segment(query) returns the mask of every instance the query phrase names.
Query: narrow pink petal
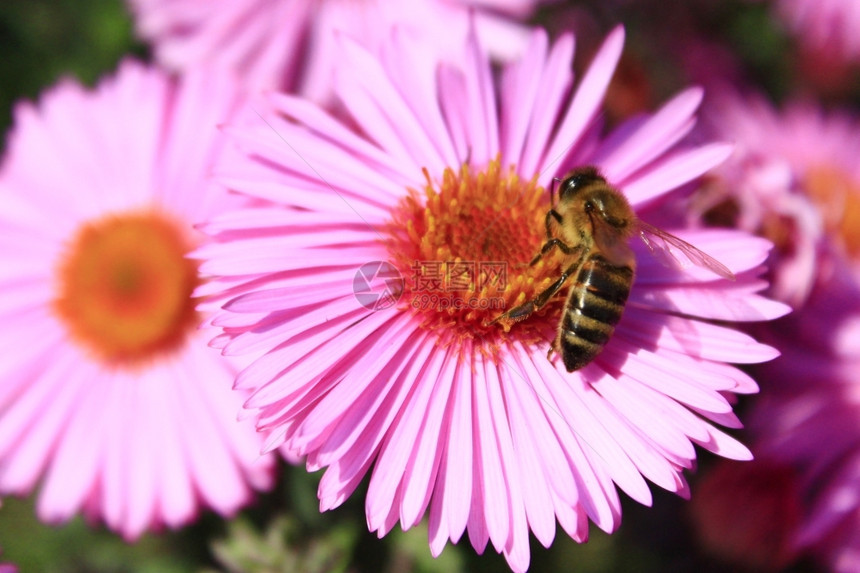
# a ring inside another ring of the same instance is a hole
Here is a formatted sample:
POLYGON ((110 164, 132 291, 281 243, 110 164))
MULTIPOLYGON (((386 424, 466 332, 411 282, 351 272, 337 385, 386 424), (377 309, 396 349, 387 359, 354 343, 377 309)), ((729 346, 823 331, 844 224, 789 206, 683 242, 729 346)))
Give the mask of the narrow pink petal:
POLYGON ((546 394, 538 394, 529 377, 529 373, 534 376, 533 369, 527 369, 525 365, 532 360, 528 349, 518 345, 514 351, 514 359, 519 368, 513 375, 515 382, 511 383, 518 397, 517 402, 528 422, 529 433, 533 435, 533 444, 537 451, 540 460, 545 469, 544 473, 553 490, 569 505, 574 506, 578 503, 578 493, 572 469, 565 459, 565 455, 558 438, 554 433, 544 410, 553 406, 545 400, 546 394))
POLYGON ((764 283, 739 276, 737 282, 727 284, 717 283, 706 288, 698 287, 668 287, 657 289, 641 288, 632 290, 628 304, 634 302, 659 311, 665 311, 710 319, 733 321, 755 321, 770 320, 788 313, 791 309, 783 304, 754 294, 762 289, 764 283))
POLYGON ((352 282, 341 281, 337 283, 327 283, 323 282, 311 291, 310 290, 303 292, 302 289, 293 287, 260 289, 235 298, 223 305, 225 311, 241 313, 262 313, 276 309, 310 306, 316 303, 329 303, 333 300, 347 295, 352 296, 352 282))
MULTIPOLYGON (((271 456, 260 455, 261 438, 249 420, 240 422, 237 417, 243 394, 230 391, 230 384, 235 375, 235 370, 221 358, 201 344, 206 336, 201 332, 196 343, 192 342, 186 351, 186 358, 177 365, 180 371, 178 375, 182 378, 208 381, 205 386, 196 388, 188 387, 189 392, 182 397, 207 407, 215 420, 223 420, 225 424, 218 426, 222 443, 236 461, 237 467, 242 471, 247 482, 257 489, 263 490, 271 487, 272 479, 273 460, 271 456), (235 419, 236 423, 227 422, 235 419)), ((176 420, 182 419, 177 415, 176 420)))
MULTIPOLYGON (((4 295, 0 300, 0 317, 3 317, 5 325, 8 317, 34 311, 38 308, 43 308, 46 300, 51 300, 54 290, 51 279, 43 276, 39 276, 20 280, 13 282, 0 280, 0 286, 4 295)), ((17 336, 20 331, 7 325, 8 329, 15 332, 17 336)))
MULTIPOLYGON (((431 552, 438 557, 449 538, 456 543, 461 536, 467 524, 471 506, 472 474, 473 460, 471 426, 471 396, 472 374, 470 368, 470 361, 463 359, 461 353, 461 359, 452 362, 450 374, 453 386, 452 398, 446 418, 447 426, 445 455, 440 465, 439 482, 431 502, 429 528, 431 552)), ((471 352, 467 345, 461 352, 471 352)), ((440 375, 448 374, 443 371, 440 375)))
MULTIPOLYGON (((625 465, 614 466, 618 464, 617 459, 593 450, 604 464, 613 466, 606 468, 620 488, 632 498, 643 505, 650 506, 653 500, 647 482, 642 478, 641 467, 645 465, 645 450, 649 449, 649 442, 644 440, 630 427, 628 419, 618 412, 616 407, 598 394, 589 392, 583 394, 584 401, 589 409, 601 423, 613 440, 632 464, 632 468, 625 465)), ((600 382, 592 383, 592 388, 599 390, 600 382)))
POLYGON ((506 401, 502 391, 501 371, 498 365, 488 364, 487 391, 493 417, 493 424, 498 443, 503 476, 508 487, 507 492, 510 510, 510 518, 508 538, 504 551, 505 557, 512 569, 519 571, 526 571, 530 559, 529 550, 529 531, 522 491, 525 482, 521 481, 521 467, 514 450, 514 445, 506 405, 506 401))
POLYGON ((333 426, 359 398, 376 377, 386 378, 394 374, 392 364, 396 364, 392 359, 403 350, 404 341, 408 340, 408 333, 415 328, 412 319, 409 315, 396 314, 393 320, 372 334, 372 338, 357 346, 359 359, 354 362, 348 376, 337 384, 324 396, 318 402, 299 427, 297 433, 297 440, 327 434, 333 426), (373 347, 378 348, 377 353, 369 350, 373 347), (361 350, 366 352, 363 356, 361 350))
POLYGON ((620 415, 629 422, 630 429, 618 425, 614 434, 643 476, 661 487, 670 491, 675 481, 675 472, 665 457, 670 454, 676 457, 695 458, 695 452, 690 440, 668 422, 662 422, 660 417, 669 414, 666 410, 652 407, 649 400, 642 400, 645 391, 631 392, 629 383, 623 390, 619 381, 609 380, 598 384, 597 388, 620 415))
POLYGON ((379 62, 363 48, 341 36, 345 66, 339 69, 336 76, 337 88, 340 93, 348 95, 342 101, 369 136, 392 155, 416 167, 420 174, 420 167, 426 167, 433 173, 441 173, 447 165, 435 148, 416 116, 379 62))
POLYGON ((338 507, 347 500, 361 482, 369 469, 373 458, 360 456, 360 452, 350 451, 344 457, 334 462, 326 471, 320 481, 318 489, 318 495, 320 502, 320 511, 327 511, 338 507))
MULTIPOLYGON (((163 382, 157 374, 149 370, 140 379, 124 372, 112 381, 126 388, 121 394, 121 411, 125 412, 126 435, 125 446, 128 450, 124 471, 128 497, 124 500, 124 511, 121 517, 119 528, 125 538, 131 540, 137 539, 155 519, 156 513, 158 450, 150 431, 151 413, 159 409, 158 404, 163 397, 163 382)), ((159 367, 158 374, 163 374, 159 367)))
MULTIPOLYGON (((356 222, 363 222, 374 228, 385 222, 390 215, 390 208, 374 200, 367 190, 356 189, 365 193, 359 196, 355 191, 348 192, 323 179, 319 179, 320 174, 314 173, 315 180, 311 183, 306 180, 301 180, 295 173, 267 171, 257 178, 235 173, 235 169, 231 169, 229 173, 218 174, 219 181, 225 186, 251 196, 293 207, 314 211, 319 209, 325 203, 328 212, 336 216, 352 216, 356 222)), ((404 186, 395 189, 403 190, 404 186)), ((257 167, 257 171, 265 171, 257 167)))
POLYGON ((734 412, 717 413, 695 408, 689 408, 694 412, 706 420, 716 423, 727 428, 738 429, 743 428, 743 424, 734 412))
POLYGON ((604 175, 611 181, 620 183, 642 167, 659 157, 690 131, 695 120, 695 112, 702 100, 703 92, 702 88, 691 88, 682 92, 666 103, 656 112, 639 125, 635 132, 628 134, 621 142, 609 136, 606 145, 598 149, 593 160, 602 166, 604 175))
MULTIPOLYGON (((308 340, 296 340, 302 335, 310 336, 307 325, 311 325, 314 340, 318 343, 331 338, 354 322, 367 315, 369 311, 363 307, 358 308, 353 296, 332 300, 322 301, 316 306, 311 305, 296 307, 287 314, 286 312, 269 314, 265 319, 245 325, 235 325, 240 328, 248 326, 248 330, 240 333, 225 347, 224 354, 228 356, 256 355, 280 346, 282 342, 290 341, 292 346, 300 344, 309 350, 315 349, 308 340), (326 324, 324 328, 313 329, 313 326, 319 324, 327 318, 333 316, 339 317, 326 324)), ((237 386, 251 389, 256 388, 250 380, 254 372, 249 372, 237 380, 237 386)), ((221 321, 217 321, 216 326, 230 326, 221 321)), ((282 364, 283 370, 289 364, 282 364)), ((300 359, 304 354, 296 354, 300 359)))
POLYGON ((507 375, 500 377, 502 382, 504 394, 509 397, 507 401, 513 444, 517 459, 516 465, 507 469, 518 472, 517 483, 520 486, 529 526, 541 544, 547 547, 551 544, 555 533, 555 518, 549 484, 545 475, 544 462, 539 458, 540 450, 529 429, 530 420, 525 410, 520 404, 520 393, 516 388, 522 382, 507 375))
MULTIPOLYGON (((31 385, 31 381, 40 377, 43 371, 52 365, 54 349, 65 343, 67 333, 53 317, 49 317, 46 308, 28 309, 13 318, 8 315, 4 317, 8 332, 0 330, 0 346, 5 350, 0 355, 0 376, 3 376, 4 383, 0 385, 0 407, 4 408, 13 402, 31 385)), ((0 419, 0 455, 10 445, 4 435, 3 415, 0 419)))
POLYGON ((557 498, 555 492, 552 492, 555 511, 558 521, 564 531, 575 541, 580 543, 584 543, 588 541, 589 528, 588 517, 579 505, 569 506, 563 501, 557 498))
POLYGON ((575 146, 588 126, 596 116, 622 51, 624 42, 624 29, 618 26, 607 36, 584 75, 566 113, 539 164, 549 170, 541 179, 542 183, 547 184, 554 173, 552 166, 563 159, 575 146))
POLYGON ((475 446, 476 457, 480 460, 481 478, 476 484, 481 484, 483 494, 481 511, 489 537, 497 552, 501 552, 506 547, 511 523, 511 502, 506 484, 497 435, 493 425, 492 408, 489 398, 490 371, 493 365, 487 363, 480 354, 476 355, 478 373, 485 373, 473 386, 473 434, 475 438, 475 446))
POLYGON ((377 259, 367 258, 369 251, 373 257, 374 244, 369 243, 351 247, 310 249, 285 249, 284 245, 274 240, 266 240, 256 244, 244 241, 206 245, 197 250, 197 256, 208 257, 200 264, 199 272, 204 275, 216 275, 220 274, 237 275, 265 274, 306 268, 309 259, 319 266, 340 266, 344 260, 372 261, 377 259), (217 253, 217 257, 207 258, 217 253))
MULTIPOLYGON (((227 443, 223 436, 226 432, 218 423, 206 400, 201 400, 199 395, 201 391, 193 386, 199 381, 189 382, 181 379, 175 370, 164 372, 164 378, 174 387, 173 391, 184 412, 187 425, 183 434, 183 444, 196 488, 205 502, 221 514, 231 514, 247 499, 248 491, 242 475, 226 446, 227 443)), ((230 419, 230 423, 238 424, 230 419)))
MULTIPOLYGON (((581 387, 581 383, 551 384, 549 388, 560 407, 559 411, 564 413, 567 423, 571 423, 571 429, 586 446, 583 451, 587 457, 597 456, 599 465, 609 473, 616 484, 635 499, 650 500, 650 491, 626 452, 619 446, 612 433, 617 430, 615 418, 603 419, 595 410, 603 410, 602 400, 590 386, 581 387)), ((563 376, 571 374, 564 372, 563 376)))
POLYGON ((306 126, 326 139, 338 142, 345 148, 354 151, 357 156, 369 158, 376 164, 384 167, 386 171, 400 172, 402 179, 414 176, 410 169, 411 163, 404 164, 346 127, 317 105, 303 98, 283 93, 269 93, 268 98, 278 112, 282 113, 288 117, 298 119, 306 126))
MULTIPOLYGON (((258 424, 259 429, 275 413, 280 417, 286 417, 284 409, 288 404, 290 409, 295 409, 299 403, 314 404, 333 387, 337 385, 343 376, 350 372, 352 364, 366 353, 377 339, 387 340, 392 337, 391 329, 403 328, 399 313, 391 314, 384 312, 370 314, 354 328, 345 327, 339 336, 327 340, 306 355, 292 358, 296 362, 280 364, 282 372, 249 397, 243 405, 247 408, 263 408, 258 424), (355 344, 345 348, 352 348, 347 354, 343 354, 343 345, 351 342, 355 344), (384 315, 378 318, 374 315, 384 315)), ((300 434, 294 437, 296 447, 312 447, 316 434, 308 432, 308 425, 303 425, 300 434)), ((333 420, 323 421, 324 410, 318 410, 312 423, 325 425, 333 420)), ((245 372, 256 367, 252 364, 245 372)), ((364 389, 361 384, 357 391, 364 389)), ((343 388, 340 392, 349 391, 343 388)))
MULTIPOLYGON (((574 78, 571 68, 575 43, 572 35, 563 35, 554 44, 548 58, 543 59, 534 65, 534 74, 541 74, 527 79, 539 85, 538 104, 532 103, 531 116, 528 131, 523 139, 523 148, 519 164, 519 172, 525 176, 537 174, 542 162, 551 162, 543 166, 543 171, 555 172, 559 166, 552 161, 559 158, 548 158, 544 154, 547 150, 548 144, 552 142, 553 130, 558 124, 558 115, 569 104, 570 90, 574 78)), ((573 145, 578 141, 570 140, 568 144, 573 145)))
POLYGON ((15 401, 11 407, 5 410, 0 420, 0 448, 5 456, 12 456, 17 461, 5 468, 2 477, 3 491, 18 493, 29 492, 42 472, 62 430, 74 409, 79 392, 87 384, 86 375, 94 373, 89 369, 80 369, 75 376, 68 373, 77 371, 70 367, 80 362, 81 356, 73 349, 62 347, 54 350, 51 366, 35 379, 25 394, 15 401))
POLYGON ((439 557, 444 549, 448 541, 451 536, 447 524, 447 508, 445 507, 444 488, 444 481, 446 477, 447 472, 444 458, 443 462, 440 466, 438 477, 443 481, 435 490, 430 502, 428 525, 428 540, 431 555, 435 558, 439 557))
POLYGON ((416 57, 421 51, 418 45, 419 41, 401 28, 395 27, 392 34, 393 38, 391 49, 384 50, 385 67, 403 94, 421 127, 421 131, 427 135, 427 139, 436 149, 444 165, 451 167, 457 167, 465 159, 458 156, 448 133, 438 98, 438 89, 435 72, 438 64, 435 53, 420 59, 416 57))
POLYGON ((454 365, 457 369, 452 377, 455 382, 455 396, 452 406, 452 412, 449 418, 450 432, 446 454, 448 471, 446 475, 445 488, 447 502, 447 523, 451 538, 455 542, 459 539, 466 527, 472 503, 470 496, 472 490, 473 468, 475 464, 474 451, 474 440, 472 422, 472 388, 474 379, 471 360, 465 359, 464 355, 475 351, 470 345, 465 345, 459 361, 454 365))
POLYGON ((414 377, 410 375, 415 362, 422 366, 433 346, 426 341, 427 334, 421 331, 413 331, 403 343, 399 352, 393 361, 391 374, 386 376, 376 376, 368 386, 366 390, 346 412, 323 444, 313 454, 313 461, 309 461, 309 467, 323 467, 330 464, 351 452, 362 451, 368 456, 377 449, 405 399, 414 377))
POLYGON ((401 504, 402 498, 401 490, 398 489, 390 511, 383 521, 381 527, 377 530, 377 534, 380 539, 391 531, 392 531, 399 518, 399 514, 397 510, 401 504))
POLYGON ((678 150, 667 153, 644 169, 641 173, 637 173, 634 182, 621 184, 625 194, 634 205, 644 203, 652 199, 693 180, 721 164, 730 156, 733 150, 733 145, 722 143, 713 143, 686 150, 678 150))
MULTIPOLYGON (((158 461, 158 471, 156 477, 158 494, 159 518, 170 527, 177 527, 187 522, 195 515, 196 493, 189 477, 191 473, 183 448, 185 440, 183 440, 185 412, 177 400, 164 400, 158 406, 162 410, 151 413, 152 418, 158 421, 149 428, 153 444, 157 445, 158 461)), ((202 378, 213 385, 223 381, 217 378, 212 379, 202 378)))
MULTIPOLYGON (((596 525, 605 531, 612 531, 617 527, 619 514, 617 508, 619 503, 615 487, 606 472, 602 469, 603 461, 597 466, 592 462, 586 449, 593 450, 590 438, 584 437, 579 425, 587 426, 593 423, 589 414, 583 417, 578 417, 578 412, 571 410, 566 400, 557 395, 559 389, 563 389, 572 384, 580 385, 584 382, 576 378, 567 379, 551 364, 539 354, 532 361, 523 363, 527 374, 526 378, 532 385, 544 408, 544 414, 551 424, 565 452, 567 460, 573 471, 577 483, 578 499, 588 515, 596 525)), ((616 453, 612 452, 613 460, 616 453)))
MULTIPOLYGON (((478 554, 482 554, 486 547, 489 540, 489 533, 484 512, 484 499, 485 495, 482 487, 483 479, 483 467, 481 463, 474 463, 472 469, 473 472, 472 483, 473 488, 471 496, 471 501, 469 518, 467 524, 467 531, 469 540, 473 548, 478 554)), ((480 452, 477 442, 477 437, 473 436, 474 439, 473 448, 480 452)))
MULTIPOLYGON (((335 143, 319 139, 307 130, 278 118, 268 117, 263 125, 246 127, 226 127, 226 131, 234 141, 257 159, 255 163, 233 161, 220 168, 219 173, 240 179, 259 172, 268 173, 277 182, 287 187, 280 191, 283 204, 296 189, 317 189, 325 193, 339 194, 352 199, 363 199, 368 203, 374 202, 371 196, 394 197, 402 193, 403 180, 379 165, 375 165, 367 158, 356 156, 355 152, 335 143), (272 168, 271 164, 277 165, 278 169, 272 168)), ((420 175, 420 166, 416 166, 413 172, 420 175)))
POLYGON ((541 77, 539 73, 545 63, 548 46, 548 38, 545 32, 539 30, 533 33, 527 49, 522 59, 506 67, 503 73, 499 92, 502 100, 500 130, 502 165, 513 164, 520 166, 520 173, 529 174, 528 168, 521 165, 523 147, 525 143, 532 114, 536 108, 535 103, 539 90, 543 93, 544 89, 540 81, 541 77))
MULTIPOLYGON (((440 439, 442 425, 447 405, 451 399, 452 377, 448 376, 439 378, 429 398, 423 424, 412 450, 404 475, 404 480, 400 510, 400 523, 405 528, 410 528, 419 522, 430 500, 430 496, 434 489, 439 464, 443 454, 443 443, 440 439)), ((449 361, 458 357, 452 353, 446 357, 449 361)), ((447 365, 443 364, 442 371, 448 370, 447 365)))
MULTIPOLYGON (((616 330, 616 334, 638 346, 645 347, 654 345, 662 350, 668 350, 695 357, 724 362, 761 362, 769 360, 776 356, 772 347, 758 343, 755 339, 740 331, 711 323, 666 315, 655 336, 654 329, 656 325, 653 317, 637 309, 631 309, 624 315, 624 320, 616 330)), ((734 385, 726 385, 718 389, 731 390, 734 385)))
MULTIPOLYGON (((234 387, 247 390, 257 390, 272 384, 285 384, 291 381, 277 379, 286 369, 316 349, 322 344, 337 337, 341 331, 347 331, 348 326, 359 319, 363 319, 357 326, 368 321, 373 321, 363 326, 370 328, 375 326, 376 321, 385 317, 383 316, 372 317, 365 309, 341 316, 342 320, 331 321, 322 328, 309 331, 297 330, 295 335, 283 340, 283 344, 259 358, 239 373, 234 387)), ((261 406, 278 396, 273 396, 260 401, 261 406)), ((282 397, 290 394, 288 387, 284 387, 282 397)), ((326 366, 319 364, 317 370, 326 366)), ((294 384, 303 384, 299 381, 295 380, 294 384)), ((365 334, 372 331, 360 331, 365 334)))
POLYGON ((680 365, 658 353, 645 350, 640 347, 629 344, 622 340, 612 340, 610 348, 605 348, 607 359, 624 360, 625 374, 639 380, 644 384, 688 406, 720 413, 731 411, 731 406, 721 394, 697 383, 695 379, 689 375, 689 364, 680 365))
POLYGON ((414 393, 409 398, 391 427, 388 438, 382 447, 369 483, 366 505, 368 524, 371 530, 376 530, 382 526, 384 517, 390 512, 394 497, 405 471, 411 453, 412 445, 416 443, 430 397, 435 385, 435 373, 439 371, 446 360, 447 352, 440 351, 432 353, 426 367, 426 374, 420 375, 416 380, 414 393))
POLYGON ((469 120, 467 88, 464 73, 453 65, 440 64, 437 73, 437 82, 439 86, 439 102, 448 130, 448 134, 455 148, 457 157, 463 158, 470 157, 471 149, 470 137, 468 125, 469 120))
POLYGON ((128 390, 127 385, 111 384, 105 384, 103 388, 109 406, 104 414, 108 419, 106 426, 117 429, 105 437, 107 442, 104 454, 104 465, 102 469, 101 507, 105 521, 112 529, 121 529, 126 505, 131 494, 128 490, 128 482, 126 477, 127 469, 131 465, 128 443, 129 424, 127 422, 123 396, 128 390))
MULTIPOLYGON (((81 508, 85 499, 96 487, 103 438, 113 430, 105 426, 102 414, 107 406, 104 395, 93 387, 79 397, 79 404, 73 413, 65 430, 60 436, 54 456, 46 473, 38 501, 37 510, 40 519, 53 523, 67 520, 81 508)), ((87 384, 94 384, 90 379, 87 384)))
POLYGON ((697 444, 717 455, 731 459, 740 460, 752 460, 753 456, 749 449, 737 440, 725 433, 715 428, 709 426, 709 440, 701 442, 697 441, 697 444))
POLYGON ((469 113, 467 118, 468 132, 469 156, 473 165, 483 166, 493 159, 500 148, 498 138, 498 115, 496 110, 495 91, 488 57, 479 46, 474 28, 470 28, 464 62, 466 94, 469 113))

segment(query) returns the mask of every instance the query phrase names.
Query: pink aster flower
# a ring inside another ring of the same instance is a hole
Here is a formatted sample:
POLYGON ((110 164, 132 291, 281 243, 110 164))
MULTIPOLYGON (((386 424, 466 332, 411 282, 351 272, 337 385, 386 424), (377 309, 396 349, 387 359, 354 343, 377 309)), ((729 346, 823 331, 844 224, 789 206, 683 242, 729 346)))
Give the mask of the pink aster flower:
POLYGON ((794 469, 790 464, 774 461, 753 448, 755 459, 744 463, 722 459, 716 466, 702 474, 700 480, 692 485, 693 495, 688 510, 698 542, 706 552, 745 571, 783 571, 798 558, 798 549, 794 540, 801 520, 801 495, 794 469))
POLYGON ((317 0, 168 0, 128 0, 136 19, 139 35, 153 43, 158 60, 170 69, 186 70, 202 63, 217 62, 240 70, 252 87, 267 88, 276 87, 300 92, 313 99, 327 101, 331 95, 332 71, 336 61, 336 31, 343 32, 373 49, 381 45, 394 23, 416 36, 434 39, 438 49, 461 44, 467 33, 470 10, 474 10, 479 38, 495 57, 507 59, 521 54, 528 36, 526 29, 514 21, 529 14, 538 0, 317 0))
POLYGON ((842 60, 857 60, 860 56, 860 4, 854 0, 776 0, 776 9, 780 16, 795 33, 801 43, 814 50, 842 60))
POLYGON ((860 262, 860 166, 856 159, 860 151, 860 122, 849 114, 825 113, 810 104, 793 103, 779 113, 761 98, 721 93, 707 109, 711 133, 735 142, 735 153, 718 171, 700 198, 693 215, 715 220, 720 224, 728 223, 770 238, 776 245, 772 261, 772 292, 775 297, 796 307, 804 302, 819 275, 832 273, 833 254, 860 262))
POLYGON ((698 267, 663 266, 639 241, 631 241, 639 267, 629 302, 611 340, 590 364, 572 373, 548 351, 562 315, 564 299, 556 296, 543 310, 512 326, 493 321, 503 310, 530 299, 559 278, 558 261, 527 265, 544 240, 550 184, 575 166, 596 165, 648 222, 661 212, 669 192, 692 181, 725 159, 731 148, 721 143, 693 146, 681 142, 694 126, 701 90, 685 90, 652 115, 638 116, 604 137, 600 127, 600 105, 624 44, 622 29, 609 35, 573 91, 573 38, 566 34, 550 47, 544 32, 534 31, 524 58, 506 68, 496 84, 487 55, 472 37, 455 65, 416 59, 407 37, 396 33, 380 58, 345 38, 334 85, 355 131, 302 98, 271 94, 248 119, 228 129, 246 154, 218 167, 231 188, 274 204, 217 216, 203 228, 218 239, 195 251, 203 273, 215 277, 208 291, 230 299, 212 321, 224 331, 213 343, 229 355, 266 352, 238 376, 236 387, 253 393, 245 404, 268 437, 267 448, 283 447, 307 458, 308 469, 327 468, 318 490, 323 511, 340 506, 369 472, 366 512, 370 529, 383 536, 399 522, 407 530, 429 513, 430 549, 435 556, 465 533, 479 552, 490 542, 516 571, 528 568, 530 530, 544 546, 553 542, 557 520, 572 539, 586 540, 589 518, 607 532, 616 529, 622 512, 617 487, 644 505, 652 502, 648 482, 686 496, 684 472, 695 464, 695 444, 725 457, 747 459, 750 451, 714 425, 739 426, 725 393, 755 392, 755 383, 731 364, 772 359, 775 351, 715 321, 770 319, 786 309, 756 294, 767 285, 757 277, 770 243, 729 229, 676 232, 726 265, 738 276, 734 283, 698 267))
POLYGON ((860 289, 852 277, 838 273, 834 279, 818 283, 803 311, 782 320, 772 339, 784 353, 777 361, 757 369, 760 378, 768 389, 751 413, 751 429, 756 437, 756 452, 790 468, 796 473, 803 503, 802 518, 790 539, 795 552, 809 552, 820 558, 832 572, 852 572, 860 569, 860 450, 860 387, 856 376, 860 365, 860 289))
POLYGON ((0 177, 0 340, 4 349, 0 370, 0 493, 27 494, 42 480, 36 511, 47 522, 65 521, 80 511, 131 538, 163 524, 174 527, 190 520, 202 504, 228 515, 247 502, 252 489, 269 486, 273 460, 259 455, 260 439, 251 425, 236 422, 236 410, 243 399, 229 389, 237 368, 205 346, 210 334, 196 331, 200 318, 192 292, 199 282, 196 265, 184 256, 204 239, 190 225, 240 203, 205 177, 224 143, 215 125, 234 111, 241 100, 234 80, 214 74, 195 74, 179 82, 129 61, 93 92, 66 80, 45 94, 38 105, 19 104, 0 177))

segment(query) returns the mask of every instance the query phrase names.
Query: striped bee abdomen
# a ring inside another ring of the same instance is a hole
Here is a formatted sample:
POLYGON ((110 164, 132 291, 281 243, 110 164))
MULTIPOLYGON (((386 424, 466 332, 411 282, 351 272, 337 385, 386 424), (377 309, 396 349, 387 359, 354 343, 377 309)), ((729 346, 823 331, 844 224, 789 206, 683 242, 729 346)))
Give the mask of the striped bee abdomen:
POLYGON ((568 371, 574 371, 588 364, 598 355, 613 333, 615 326, 621 318, 633 281, 633 270, 628 266, 614 266, 599 254, 593 254, 584 263, 569 292, 555 346, 556 351, 560 353, 568 371))

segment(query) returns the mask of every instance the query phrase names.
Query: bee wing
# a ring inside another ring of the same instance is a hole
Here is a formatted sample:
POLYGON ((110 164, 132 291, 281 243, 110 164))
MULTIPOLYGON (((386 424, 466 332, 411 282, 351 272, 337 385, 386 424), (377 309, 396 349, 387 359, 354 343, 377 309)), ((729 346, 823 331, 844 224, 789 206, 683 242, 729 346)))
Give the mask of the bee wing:
POLYGON ((709 270, 718 275, 729 280, 736 280, 733 272, 720 262, 691 244, 669 233, 640 220, 637 224, 640 237, 652 254, 665 263, 668 260, 675 264, 683 267, 684 263, 677 258, 675 251, 680 252, 684 257, 695 265, 709 270))

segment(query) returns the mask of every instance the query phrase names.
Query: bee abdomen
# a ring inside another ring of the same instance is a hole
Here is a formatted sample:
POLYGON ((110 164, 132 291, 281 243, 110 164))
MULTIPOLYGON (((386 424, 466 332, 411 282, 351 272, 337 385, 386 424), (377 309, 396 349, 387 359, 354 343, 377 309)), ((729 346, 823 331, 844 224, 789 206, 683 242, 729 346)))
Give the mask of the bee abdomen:
POLYGON ((599 353, 610 338, 622 315, 633 281, 633 270, 627 266, 615 266, 596 254, 585 262, 569 294, 558 338, 558 348, 568 371, 574 371, 591 362, 599 353))

